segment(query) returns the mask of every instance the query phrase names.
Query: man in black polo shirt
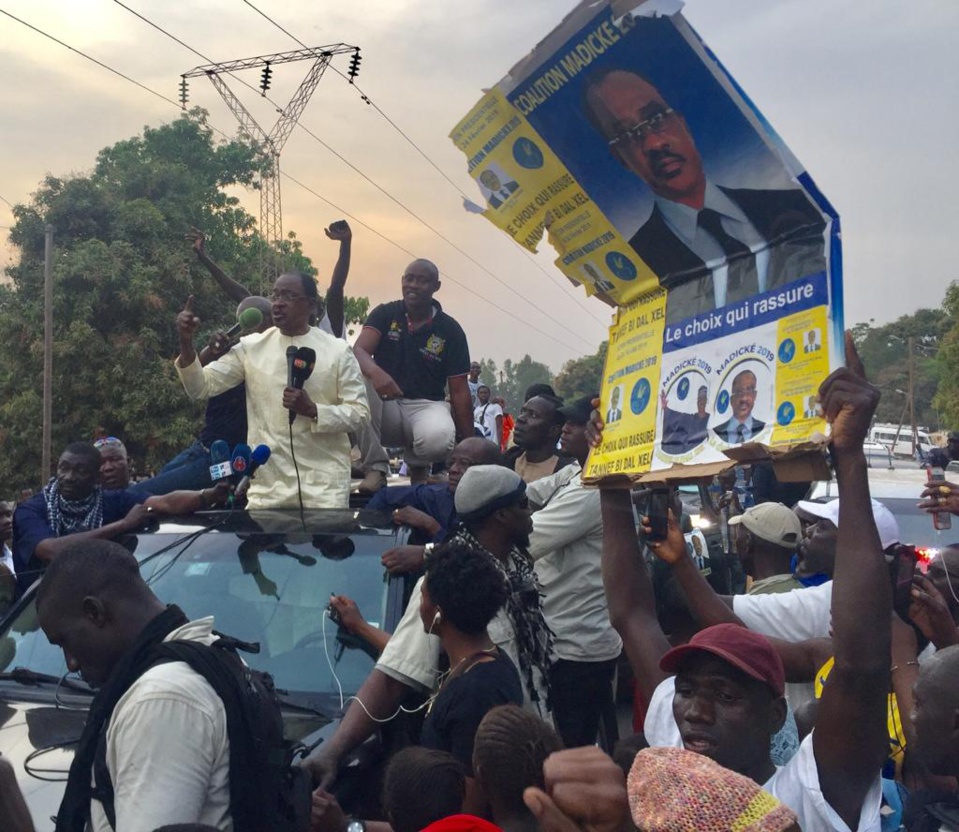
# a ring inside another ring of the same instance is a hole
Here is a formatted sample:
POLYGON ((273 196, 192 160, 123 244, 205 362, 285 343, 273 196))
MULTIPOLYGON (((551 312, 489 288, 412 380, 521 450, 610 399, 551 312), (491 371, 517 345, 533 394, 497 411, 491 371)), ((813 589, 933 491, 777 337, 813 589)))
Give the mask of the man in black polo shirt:
POLYGON ((470 391, 467 380, 470 364, 467 340, 460 325, 444 312, 433 296, 440 286, 438 269, 431 261, 414 260, 406 269, 402 278, 402 300, 380 305, 372 311, 355 344, 354 351, 366 380, 372 421, 358 436, 364 479, 357 490, 370 494, 385 486, 389 458, 382 445, 403 447, 413 484, 425 481, 431 463, 445 459, 457 441, 474 434, 470 391), (450 404, 445 401, 447 383, 449 388, 450 404))

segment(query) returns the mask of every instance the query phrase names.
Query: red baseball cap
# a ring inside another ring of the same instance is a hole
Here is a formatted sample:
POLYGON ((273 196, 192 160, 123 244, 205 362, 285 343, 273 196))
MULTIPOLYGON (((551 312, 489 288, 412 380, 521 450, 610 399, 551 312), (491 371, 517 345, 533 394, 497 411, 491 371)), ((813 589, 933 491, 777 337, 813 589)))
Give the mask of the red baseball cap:
POLYGON ((666 652, 661 659, 660 668, 667 673, 677 673, 690 655, 697 652, 706 652, 719 657, 753 678, 768 685, 778 697, 784 694, 785 674, 781 658, 769 640, 764 636, 739 625, 727 623, 707 628, 695 634, 687 644, 676 647, 666 652))

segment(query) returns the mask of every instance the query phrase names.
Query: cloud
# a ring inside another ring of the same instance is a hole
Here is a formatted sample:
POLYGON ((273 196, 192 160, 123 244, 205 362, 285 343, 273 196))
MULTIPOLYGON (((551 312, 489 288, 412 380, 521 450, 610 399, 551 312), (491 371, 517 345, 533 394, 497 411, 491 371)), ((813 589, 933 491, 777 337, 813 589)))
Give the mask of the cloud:
MULTIPOLYGON (((712 0, 687 4, 686 16, 775 126, 843 216, 847 320, 887 320, 921 305, 938 305, 950 279, 956 227, 950 207, 952 183, 959 181, 959 161, 950 147, 958 119, 952 104, 959 61, 949 39, 959 23, 959 6, 928 0, 879 6, 842 0, 784 0, 764 5, 748 0, 712 0)), ((439 299, 465 325, 474 355, 515 358, 527 352, 556 369, 567 359, 591 352, 606 335, 607 308, 565 286, 547 251, 531 260, 483 219, 463 212, 461 195, 339 77, 328 71, 303 116, 302 123, 513 289, 512 293, 299 129, 291 135, 280 162, 285 171, 414 253, 436 260, 447 274, 439 299), (528 330, 520 321, 529 321, 551 337, 528 330)), ((253 1, 310 45, 345 42, 362 46, 361 87, 465 193, 475 198, 475 188, 447 134, 478 97, 541 39, 573 4, 547 0, 438 3, 421 0, 368 0, 319 6, 311 0, 253 1)), ((0 89, 0 112, 4 113, 4 152, 0 158, 0 194, 13 201, 25 200, 45 174, 90 169, 100 148, 178 115, 177 110, 2 17, 0 35, 6 82, 0 89)), ((180 73, 204 62, 107 0, 8 0, 4 7, 175 99, 180 73)), ((239 0, 201 0, 186 5, 123 0, 216 61, 297 48, 295 43, 239 0)), ((349 291, 381 302, 398 297, 398 278, 410 255, 355 224, 356 239, 349 291)), ((321 231, 339 213, 288 181, 283 181, 284 227, 295 230, 324 276, 336 253, 321 231)), ((209 108, 214 124, 232 135, 236 122, 210 84, 199 78, 190 84, 190 103, 209 108)), ((306 64, 276 67, 271 97, 284 104, 302 79, 306 64)), ((270 102, 230 81, 264 127, 276 117, 270 102)), ((243 201, 255 214, 259 198, 252 192, 243 201)), ((241 76, 256 87, 259 73, 241 76)))

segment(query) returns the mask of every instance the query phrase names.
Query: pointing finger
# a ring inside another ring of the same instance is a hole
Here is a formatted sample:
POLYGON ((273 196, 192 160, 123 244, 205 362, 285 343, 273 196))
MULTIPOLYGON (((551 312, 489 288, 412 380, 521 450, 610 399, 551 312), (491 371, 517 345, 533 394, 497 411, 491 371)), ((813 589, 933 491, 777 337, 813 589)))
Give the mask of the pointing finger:
POLYGON ((846 364, 847 368, 856 376, 865 379, 866 377, 865 369, 856 347, 850 330, 845 330, 845 342, 846 364))

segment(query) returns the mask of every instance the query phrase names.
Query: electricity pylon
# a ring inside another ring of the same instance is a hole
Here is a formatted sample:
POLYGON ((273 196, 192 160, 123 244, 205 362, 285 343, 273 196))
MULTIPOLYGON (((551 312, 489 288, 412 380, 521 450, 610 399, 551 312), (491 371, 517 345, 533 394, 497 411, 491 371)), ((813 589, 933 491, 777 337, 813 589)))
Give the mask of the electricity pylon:
POLYGON ((283 266, 278 261, 279 254, 276 247, 283 239, 279 160, 282 149, 311 97, 330 60, 337 54, 354 52, 348 75, 351 82, 359 70, 359 47, 341 44, 302 49, 197 67, 181 76, 180 89, 180 100, 185 109, 187 97, 187 79, 202 76, 208 77, 238 121, 241 130, 262 149, 269 161, 269 167, 260 176, 260 234, 274 256, 268 256, 263 269, 263 279, 271 286, 283 266), (261 127, 248 110, 226 83, 223 75, 233 75, 242 70, 261 68, 260 91, 265 96, 271 84, 272 66, 302 60, 313 60, 312 66, 285 108, 279 111, 279 116, 273 127, 268 131, 261 127))

